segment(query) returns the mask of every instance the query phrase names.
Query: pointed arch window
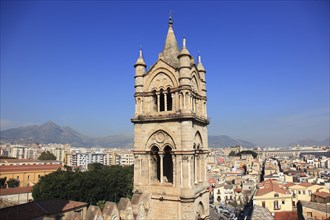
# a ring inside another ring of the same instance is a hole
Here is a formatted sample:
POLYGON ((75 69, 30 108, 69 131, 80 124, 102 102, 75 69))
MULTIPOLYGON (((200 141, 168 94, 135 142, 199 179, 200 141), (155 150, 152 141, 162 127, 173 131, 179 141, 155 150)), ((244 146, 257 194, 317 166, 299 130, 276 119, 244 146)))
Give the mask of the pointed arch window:
POLYGON ((152 180, 160 181, 160 161, 159 150, 157 146, 153 146, 151 149, 151 169, 150 167, 151 176, 152 180))
POLYGON ((164 169, 163 172, 164 177, 166 177, 167 181, 173 183, 173 165, 172 154, 172 150, 170 146, 166 146, 164 149, 164 153, 163 168, 164 169))
POLYGON ((165 111, 165 97, 163 96, 165 96, 163 91, 161 88, 160 93, 160 98, 159 102, 160 108, 159 108, 161 112, 164 111, 165 111))
POLYGON ((167 109, 168 111, 172 111, 173 106, 172 108, 173 103, 172 99, 172 95, 170 91, 170 88, 167 89, 167 95, 166 93, 167 99, 166 98, 167 104, 166 102, 167 109))

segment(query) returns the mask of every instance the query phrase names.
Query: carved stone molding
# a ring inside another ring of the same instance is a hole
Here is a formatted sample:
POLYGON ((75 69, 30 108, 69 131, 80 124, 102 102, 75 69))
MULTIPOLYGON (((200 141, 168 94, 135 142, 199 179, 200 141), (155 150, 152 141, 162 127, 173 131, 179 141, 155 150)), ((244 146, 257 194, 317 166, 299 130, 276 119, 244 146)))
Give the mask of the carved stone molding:
POLYGON ((156 141, 159 143, 163 143, 165 139, 165 133, 161 131, 159 131, 156 135, 156 141))

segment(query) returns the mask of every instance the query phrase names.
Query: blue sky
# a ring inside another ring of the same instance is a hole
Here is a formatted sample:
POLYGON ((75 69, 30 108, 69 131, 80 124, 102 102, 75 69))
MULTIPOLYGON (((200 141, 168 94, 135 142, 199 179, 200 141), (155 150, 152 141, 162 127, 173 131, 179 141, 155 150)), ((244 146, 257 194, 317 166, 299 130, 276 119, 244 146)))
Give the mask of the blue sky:
POLYGON ((133 134, 133 127, 130 120, 134 113, 134 64, 137 58, 140 45, 143 49, 145 61, 150 68, 163 48, 168 26, 169 11, 173 10, 174 29, 180 48, 183 36, 187 37, 187 47, 195 58, 200 50, 203 64, 207 71, 208 115, 212 121, 209 127, 209 135, 218 135, 223 134, 250 141, 261 146, 284 146, 300 139, 311 138, 321 141, 329 136, 329 1, 68 1, 1 1, 1 130, 9 128, 34 124, 42 124, 51 120, 62 126, 69 126, 82 133, 93 137, 117 134, 133 134))

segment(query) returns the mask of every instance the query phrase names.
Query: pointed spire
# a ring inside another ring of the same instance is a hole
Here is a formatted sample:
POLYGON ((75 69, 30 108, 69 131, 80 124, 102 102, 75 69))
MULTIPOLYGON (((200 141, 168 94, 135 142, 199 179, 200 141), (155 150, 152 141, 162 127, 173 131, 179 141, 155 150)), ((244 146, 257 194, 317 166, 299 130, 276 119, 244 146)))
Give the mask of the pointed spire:
POLYGON ((169 20, 169 24, 168 31, 165 42, 164 47, 162 53, 165 63, 166 62, 172 66, 174 67, 178 67, 179 63, 177 57, 179 54, 179 50, 175 35, 173 29, 173 20, 171 15, 170 14, 169 20))
POLYGON ((142 48, 140 48, 139 55, 139 56, 134 66, 135 67, 139 65, 145 66, 146 68, 146 65, 144 61, 143 56, 142 48))
POLYGON ((201 60, 201 56, 199 51, 198 54, 198 62, 197 69, 200 71, 206 72, 203 66, 201 60))

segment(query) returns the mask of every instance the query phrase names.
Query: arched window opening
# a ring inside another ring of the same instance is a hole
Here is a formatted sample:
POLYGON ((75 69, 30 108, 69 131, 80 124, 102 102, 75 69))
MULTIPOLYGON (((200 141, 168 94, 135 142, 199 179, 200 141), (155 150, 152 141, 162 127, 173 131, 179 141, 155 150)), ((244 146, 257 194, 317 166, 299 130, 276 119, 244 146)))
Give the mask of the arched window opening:
POLYGON ((151 176, 152 180, 156 180, 160 181, 160 160, 159 151, 158 147, 154 146, 151 149, 151 169, 150 167, 151 176))
POLYGON ((159 103, 160 107, 159 110, 161 111, 165 111, 164 94, 163 90, 160 90, 160 98, 159 103))
POLYGON ((167 146, 164 149, 164 156, 163 167, 164 171, 163 172, 165 178, 166 176, 165 183, 167 178, 167 182, 169 182, 173 183, 173 162, 171 153, 172 151, 171 147, 167 146))
POLYGON ((172 98, 172 94, 170 92, 170 88, 167 89, 167 95, 166 93, 167 99, 167 110, 170 111, 172 110, 172 101, 173 103, 172 98))
POLYGON ((203 204, 200 202, 199 203, 197 208, 197 212, 196 215, 197 213, 196 219, 199 220, 204 219, 205 217, 205 213, 203 204))

